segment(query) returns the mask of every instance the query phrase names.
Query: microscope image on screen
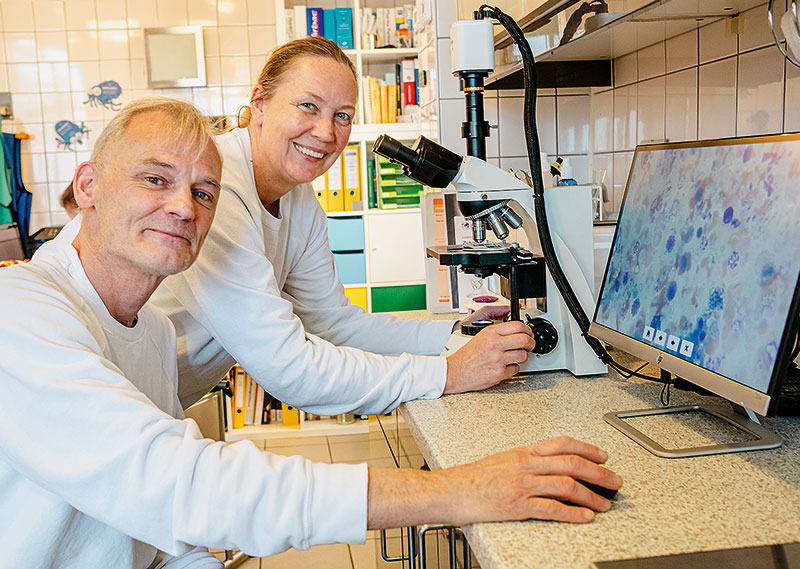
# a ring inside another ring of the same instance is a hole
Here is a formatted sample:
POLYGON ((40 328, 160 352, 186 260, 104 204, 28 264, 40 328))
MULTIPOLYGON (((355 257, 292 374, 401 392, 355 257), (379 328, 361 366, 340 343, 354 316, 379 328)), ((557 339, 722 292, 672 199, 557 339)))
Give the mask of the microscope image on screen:
POLYGON ((763 141, 674 148, 641 148, 636 154, 595 318, 597 323, 766 394, 798 283, 800 254, 800 140, 785 141, 763 141))

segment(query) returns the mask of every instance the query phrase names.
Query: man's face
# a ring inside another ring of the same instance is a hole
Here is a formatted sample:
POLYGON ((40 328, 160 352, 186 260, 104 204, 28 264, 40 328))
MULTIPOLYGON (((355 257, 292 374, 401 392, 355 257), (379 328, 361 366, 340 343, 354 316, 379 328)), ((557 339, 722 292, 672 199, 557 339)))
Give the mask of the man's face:
MULTIPOLYGON (((197 147, 186 147, 175 140, 173 120, 160 112, 146 112, 135 117, 121 136, 113 142, 88 172, 94 176, 91 191, 87 193, 92 207, 84 214, 97 223, 93 246, 113 267, 138 269, 151 276, 162 277, 185 270, 196 259, 201 245, 211 225, 219 196, 219 182, 221 174, 221 158, 211 142, 199 154, 197 147)), ((76 182, 80 180, 85 163, 79 167, 76 182)))

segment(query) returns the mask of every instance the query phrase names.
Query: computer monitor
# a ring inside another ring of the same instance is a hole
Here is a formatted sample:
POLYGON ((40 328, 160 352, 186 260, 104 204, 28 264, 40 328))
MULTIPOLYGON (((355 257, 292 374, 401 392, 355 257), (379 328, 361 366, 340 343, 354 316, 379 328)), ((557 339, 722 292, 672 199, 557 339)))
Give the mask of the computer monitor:
POLYGON ((782 135, 641 146, 635 152, 616 231, 589 334, 761 415, 773 415, 797 335, 800 264, 800 134, 782 135))

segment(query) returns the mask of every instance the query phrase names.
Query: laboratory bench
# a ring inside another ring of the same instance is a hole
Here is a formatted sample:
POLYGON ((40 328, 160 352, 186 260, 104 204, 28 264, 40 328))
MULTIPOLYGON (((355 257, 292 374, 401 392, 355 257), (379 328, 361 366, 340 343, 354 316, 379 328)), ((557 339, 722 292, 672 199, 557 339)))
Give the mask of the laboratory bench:
MULTIPOLYGON (((482 569, 549 569, 590 568, 594 562, 783 543, 800 541, 800 418, 765 418, 762 423, 785 441, 779 449, 688 458, 668 459, 653 455, 604 421, 603 415, 608 412, 660 407, 661 384, 637 379, 625 379, 612 370, 606 375, 579 378, 558 370, 506 381, 488 390, 408 402, 401 407, 401 413, 428 465, 434 470, 478 460, 488 455, 566 434, 597 445, 609 452, 608 466, 623 477, 624 483, 610 511, 598 514, 594 522, 583 525, 537 521, 475 524, 462 529, 482 569)), ((736 435, 693 416, 662 416, 646 418, 636 426, 667 446, 702 444, 736 435)), ((710 408, 730 408, 722 399, 672 389, 670 405, 706 404, 710 408)))

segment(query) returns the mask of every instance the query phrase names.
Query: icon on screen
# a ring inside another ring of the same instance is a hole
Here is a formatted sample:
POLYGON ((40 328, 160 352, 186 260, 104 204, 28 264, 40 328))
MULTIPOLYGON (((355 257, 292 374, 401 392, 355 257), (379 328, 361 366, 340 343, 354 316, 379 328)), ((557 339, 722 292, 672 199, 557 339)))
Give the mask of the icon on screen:
POLYGON ((671 351, 676 352, 678 351, 681 342, 679 337, 673 335, 669 335, 666 345, 666 348, 671 351))
POLYGON ((652 341, 654 337, 655 333, 655 329, 651 327, 645 325, 643 339, 647 341, 652 341))
POLYGON ((694 344, 686 340, 683 340, 680 346, 679 353, 684 356, 689 357, 691 356, 693 352, 694 344))
POLYGON ((659 346, 665 346, 667 339, 667 333, 663 331, 658 330, 655 332, 655 336, 654 343, 659 346))

